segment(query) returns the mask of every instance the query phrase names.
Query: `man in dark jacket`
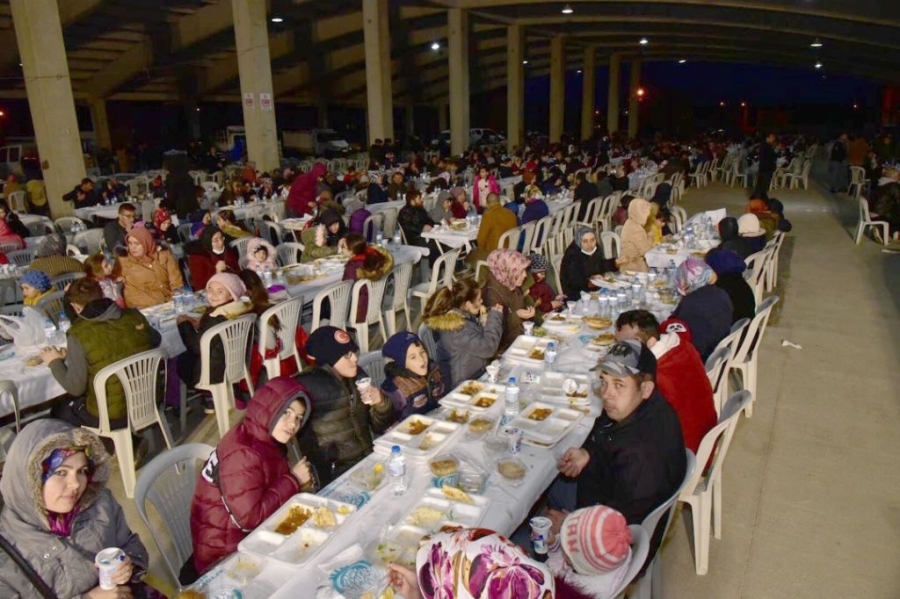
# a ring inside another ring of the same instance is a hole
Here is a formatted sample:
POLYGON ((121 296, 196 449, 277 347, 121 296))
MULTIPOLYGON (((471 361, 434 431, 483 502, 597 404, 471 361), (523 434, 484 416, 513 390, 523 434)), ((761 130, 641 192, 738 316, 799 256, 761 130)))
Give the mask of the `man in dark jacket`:
POLYGON ((95 189, 93 181, 89 178, 84 178, 79 185, 75 187, 72 191, 63 196, 63 200, 73 202, 75 208, 82 208, 95 206, 101 203, 101 198, 95 189))
MULTIPOLYGON (((42 349, 42 359, 49 367, 53 376, 71 398, 52 406, 51 416, 79 426, 99 427, 99 411, 93 385, 94 376, 103 368, 118 361, 159 346, 162 337, 150 325, 142 313, 135 309, 121 309, 111 300, 104 298, 99 284, 91 279, 84 278, 74 281, 66 295, 74 311, 79 315, 67 333, 67 350, 50 347, 42 349)), ((114 378, 107 385, 107 403, 111 428, 127 427, 127 414, 124 391, 120 382, 114 378)))
MULTIPOLYGON (((678 489, 686 475, 686 456, 680 423, 677 414, 656 389, 655 380, 657 362, 652 352, 637 340, 626 340, 615 343, 597 367, 601 371, 603 411, 582 447, 568 449, 558 465, 562 476, 577 479, 573 482, 562 478, 557 480, 549 492, 550 516, 556 532, 569 510, 595 505, 604 505, 620 511, 630 524, 639 524, 678 489)), ((665 517, 658 525, 652 540, 648 562, 652 557, 660 542, 665 525, 665 517)))
POLYGON ((108 222, 104 227, 103 234, 107 247, 110 251, 115 252, 119 255, 125 255, 127 251, 125 238, 133 226, 136 218, 137 210, 133 204, 129 203, 124 203, 119 206, 117 220, 108 222))
POLYGON ((421 192, 414 188, 407 190, 406 197, 406 205, 398 212, 398 221, 399 225, 402 229, 408 244, 417 246, 428 247, 428 245, 422 237, 423 232, 430 231, 435 224, 424 207, 424 203, 421 192))
POLYGON ((315 467, 322 485, 326 485, 351 468, 373 450, 373 434, 382 434, 396 419, 392 402, 386 401, 376 386, 370 386, 360 391, 356 383, 369 376, 358 365, 358 347, 345 331, 331 326, 317 328, 310 336, 306 345, 307 353, 316 360, 316 367, 300 375, 299 381, 307 388, 313 405, 312 419, 299 438, 301 449, 315 467))
POLYGON ((759 156, 759 167, 756 187, 751 197, 758 197, 768 199, 768 191, 774 174, 776 169, 777 157, 774 146, 776 139, 774 133, 770 133, 760 145, 759 156))

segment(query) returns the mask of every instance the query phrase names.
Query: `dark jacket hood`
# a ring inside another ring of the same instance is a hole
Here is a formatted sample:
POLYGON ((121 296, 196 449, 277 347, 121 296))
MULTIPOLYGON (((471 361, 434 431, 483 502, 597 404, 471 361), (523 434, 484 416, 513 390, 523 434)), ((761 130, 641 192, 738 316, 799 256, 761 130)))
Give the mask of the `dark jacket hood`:
POLYGON ((311 416, 312 406, 307 389, 303 384, 289 377, 284 376, 273 379, 258 389, 249 402, 244 420, 241 425, 245 428, 247 432, 259 441, 270 443, 274 441, 271 434, 277 421, 292 401, 297 400, 302 402, 305 407, 305 415, 298 430, 304 426, 311 416))
POLYGON ((724 217, 718 225, 719 235, 722 241, 727 241, 738 237, 738 226, 737 219, 733 217, 724 217))
POLYGON ((87 304, 79 315, 80 318, 93 322, 104 322, 117 319, 122 316, 122 310, 113 300, 106 298, 92 301, 87 304))

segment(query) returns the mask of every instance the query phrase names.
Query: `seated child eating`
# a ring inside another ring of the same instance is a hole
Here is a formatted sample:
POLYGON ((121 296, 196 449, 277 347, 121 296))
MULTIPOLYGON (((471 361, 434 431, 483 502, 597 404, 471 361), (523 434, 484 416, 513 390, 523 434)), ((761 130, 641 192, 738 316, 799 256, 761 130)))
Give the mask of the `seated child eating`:
POLYGON ((533 252, 531 255, 531 272, 534 283, 530 288, 528 293, 533 298, 540 313, 545 314, 559 309, 564 305, 562 301, 564 297, 555 293, 546 280, 546 276, 549 265, 545 256, 533 252))

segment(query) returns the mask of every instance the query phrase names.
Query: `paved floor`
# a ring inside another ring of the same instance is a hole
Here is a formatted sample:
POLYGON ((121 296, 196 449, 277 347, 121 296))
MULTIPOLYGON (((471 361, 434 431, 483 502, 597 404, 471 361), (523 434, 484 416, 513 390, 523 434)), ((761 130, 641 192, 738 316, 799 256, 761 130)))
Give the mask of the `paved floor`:
MULTIPOLYGON (((741 421, 724 468, 724 539, 711 541, 709 573, 699 578, 694 572, 686 517, 675 523, 663 551, 663 581, 667 598, 755 599, 857 597, 895 599, 900 596, 900 473, 896 456, 900 455, 900 393, 897 389, 900 343, 900 255, 881 253, 881 247, 866 239, 858 248, 851 239, 856 217, 855 205, 846 197, 811 191, 777 191, 795 228, 783 249, 778 293, 782 298, 771 319, 760 357, 759 397, 753 418, 741 421), (803 345, 802 351, 780 345, 784 339, 803 345)), ((717 184, 689 192, 683 203, 688 212, 726 206, 732 215, 743 211, 746 191, 717 184)), ((126 509, 129 522, 151 551, 151 573, 158 579, 166 577, 160 555, 114 473, 112 488, 126 509)), ((215 443, 214 419, 208 417, 190 438, 215 443)))

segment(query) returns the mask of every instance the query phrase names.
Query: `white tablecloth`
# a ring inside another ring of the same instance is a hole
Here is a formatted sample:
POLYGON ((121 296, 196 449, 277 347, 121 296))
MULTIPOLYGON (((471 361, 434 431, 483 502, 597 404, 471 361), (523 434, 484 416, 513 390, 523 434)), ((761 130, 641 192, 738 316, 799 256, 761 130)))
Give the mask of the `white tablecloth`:
POLYGON ((472 242, 477 239, 478 230, 478 226, 472 226, 462 230, 455 230, 443 225, 439 227, 435 227, 430 231, 421 233, 423 238, 435 240, 443 253, 445 247, 452 249, 464 247, 467 253, 472 250, 472 242))
POLYGON ((679 247, 673 244, 663 244, 652 249, 645 254, 645 259, 649 267, 654 268, 667 268, 673 260, 676 267, 692 256, 702 259, 707 251, 718 245, 718 240, 703 240, 701 241, 695 241, 691 248, 679 247), (672 248, 675 252, 671 253, 672 248))
MULTIPOLYGON (((42 361, 38 366, 27 367, 24 361, 30 356, 40 356, 40 350, 36 348, 30 351, 22 351, 11 344, 4 352, 13 351, 13 357, 0 362, 0 380, 10 380, 16 384, 18 391, 19 411, 41 404, 50 399, 64 394, 64 390, 54 378, 49 369, 42 361)), ((0 417, 13 414, 13 406, 10 400, 4 396, 0 401, 0 417)))
POLYGON ((84 208, 76 208, 74 212, 77 217, 85 221, 90 222, 96 217, 112 220, 116 219, 118 216, 118 211, 120 204, 115 204, 110 206, 105 206, 101 205, 84 208))
POLYGON ((646 179, 651 176, 657 174, 657 170, 639 170, 628 174, 629 184, 629 190, 636 190, 640 189, 646 179))

